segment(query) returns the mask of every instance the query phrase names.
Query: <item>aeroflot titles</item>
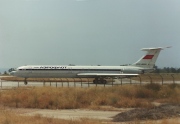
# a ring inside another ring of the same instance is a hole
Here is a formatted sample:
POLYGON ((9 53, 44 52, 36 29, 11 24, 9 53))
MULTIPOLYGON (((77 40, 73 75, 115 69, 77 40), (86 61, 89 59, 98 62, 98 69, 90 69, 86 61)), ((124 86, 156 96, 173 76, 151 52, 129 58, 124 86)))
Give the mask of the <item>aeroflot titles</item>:
MULTIPOLYGON (((68 67, 64 66, 43 66, 39 67, 27 68, 25 69, 66 69, 68 67)), ((22 68, 22 70, 23 70, 23 69, 22 68)))
MULTIPOLYGON (((66 67, 64 66, 51 66, 53 67, 49 66, 41 66, 40 69, 66 69, 66 67)), ((39 67, 34 67, 37 68, 39 67)))

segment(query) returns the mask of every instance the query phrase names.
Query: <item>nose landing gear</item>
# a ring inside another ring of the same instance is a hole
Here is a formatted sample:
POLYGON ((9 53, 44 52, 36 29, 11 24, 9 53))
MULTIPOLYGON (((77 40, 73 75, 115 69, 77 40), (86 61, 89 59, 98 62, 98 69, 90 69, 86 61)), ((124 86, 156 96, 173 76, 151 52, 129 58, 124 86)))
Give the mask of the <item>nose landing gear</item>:
POLYGON ((25 78, 24 83, 26 86, 28 84, 27 79, 28 78, 25 78))

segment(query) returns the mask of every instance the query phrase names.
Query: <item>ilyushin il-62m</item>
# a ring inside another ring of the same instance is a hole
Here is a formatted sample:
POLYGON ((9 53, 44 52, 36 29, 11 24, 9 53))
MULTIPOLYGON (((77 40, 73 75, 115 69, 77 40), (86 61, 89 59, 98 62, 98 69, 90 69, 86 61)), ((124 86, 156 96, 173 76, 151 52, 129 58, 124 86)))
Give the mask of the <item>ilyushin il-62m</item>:
POLYGON ((25 84, 27 84, 27 78, 94 78, 93 83, 103 83, 103 84, 107 83, 106 78, 110 78, 108 77, 114 78, 118 77, 123 78, 137 76, 140 74, 143 74, 148 72, 152 72, 154 69, 155 63, 161 50, 165 48, 170 48, 168 47, 160 47, 156 48, 143 48, 142 51, 146 51, 147 53, 135 63, 127 66, 78 66, 50 65, 30 65, 18 67, 16 70, 11 72, 10 74, 14 76, 21 77, 22 77, 26 80, 24 80, 25 84))

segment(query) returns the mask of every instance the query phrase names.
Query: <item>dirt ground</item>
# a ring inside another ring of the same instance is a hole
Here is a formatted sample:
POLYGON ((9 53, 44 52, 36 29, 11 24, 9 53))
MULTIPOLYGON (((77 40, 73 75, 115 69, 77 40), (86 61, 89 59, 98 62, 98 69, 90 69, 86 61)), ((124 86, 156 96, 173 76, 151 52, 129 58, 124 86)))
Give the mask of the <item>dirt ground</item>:
POLYGON ((169 123, 174 123, 176 122, 178 124, 180 123, 180 105, 166 104, 162 104, 150 109, 142 109, 138 108, 134 109, 130 108, 113 108, 113 110, 104 110, 106 111, 101 110, 97 110, 79 109, 59 110, 40 109, 36 109, 18 108, 0 107, 2 111, 3 110, 7 110, 15 113, 22 116, 33 116, 40 115, 43 117, 56 118, 68 120, 74 120, 82 118, 87 118, 91 119, 104 120, 104 122, 108 122, 110 124, 125 124, 138 121, 140 123, 146 123, 146 121, 153 123, 158 123, 162 124, 165 118, 167 121, 164 122, 169 123))
POLYGON ((167 118, 180 117, 180 105, 166 104, 165 104, 149 109, 141 109, 139 108, 120 113, 113 117, 113 122, 124 122, 138 120, 156 120, 163 119, 167 118))

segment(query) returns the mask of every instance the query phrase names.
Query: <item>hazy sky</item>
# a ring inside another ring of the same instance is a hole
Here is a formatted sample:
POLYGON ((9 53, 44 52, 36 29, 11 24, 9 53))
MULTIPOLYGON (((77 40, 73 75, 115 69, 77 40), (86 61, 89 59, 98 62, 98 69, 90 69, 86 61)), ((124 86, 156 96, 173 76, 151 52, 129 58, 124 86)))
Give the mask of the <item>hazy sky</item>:
POLYGON ((174 46, 170 49, 166 49, 162 51, 157 61, 156 65, 160 67, 180 67, 180 0, 0 0, 0 68, 6 68, 17 67, 23 65, 66 65, 70 64, 81 65, 115 65, 130 64, 136 62, 144 53, 140 49, 146 47, 174 46))

